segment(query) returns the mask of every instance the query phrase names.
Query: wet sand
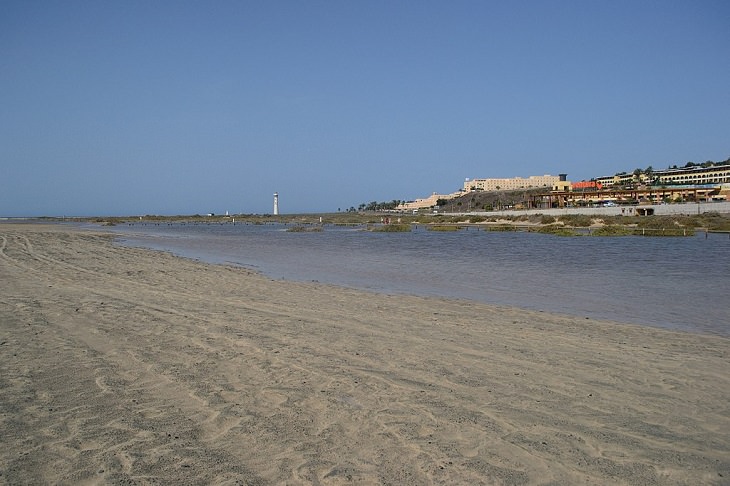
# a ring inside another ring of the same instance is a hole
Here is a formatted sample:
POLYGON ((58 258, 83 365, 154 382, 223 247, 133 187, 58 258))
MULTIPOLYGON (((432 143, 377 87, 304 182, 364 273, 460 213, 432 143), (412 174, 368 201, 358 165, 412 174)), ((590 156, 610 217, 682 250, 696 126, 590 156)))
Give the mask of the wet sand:
POLYGON ((324 285, 276 281, 241 268, 205 264, 157 252, 113 246, 111 236, 58 225, 2 223, 0 231, 0 483, 9 484, 545 484, 730 484, 730 339, 452 300, 382 295, 324 285))

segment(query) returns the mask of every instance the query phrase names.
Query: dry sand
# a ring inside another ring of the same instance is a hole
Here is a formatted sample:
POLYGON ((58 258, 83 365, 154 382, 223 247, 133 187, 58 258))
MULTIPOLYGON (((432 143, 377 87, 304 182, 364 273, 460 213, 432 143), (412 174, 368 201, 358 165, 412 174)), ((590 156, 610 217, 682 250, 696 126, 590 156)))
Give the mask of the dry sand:
POLYGON ((380 295, 322 285, 276 281, 240 268, 204 264, 162 253, 114 246, 109 235, 60 226, 0 223, 0 483, 13 484, 555 484, 730 484, 730 339, 677 332, 451 300, 380 295))

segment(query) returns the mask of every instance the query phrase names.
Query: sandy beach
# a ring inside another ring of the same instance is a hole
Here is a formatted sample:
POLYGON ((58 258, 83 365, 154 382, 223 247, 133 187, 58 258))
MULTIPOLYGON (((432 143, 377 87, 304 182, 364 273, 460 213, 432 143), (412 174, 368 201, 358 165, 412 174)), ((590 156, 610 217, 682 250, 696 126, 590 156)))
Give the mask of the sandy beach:
POLYGON ((241 268, 210 265, 157 252, 114 246, 111 235, 60 225, 2 223, 0 227, 0 484, 493 484, 497 485, 632 484, 730 484, 730 339, 445 299, 382 295, 318 284, 277 281, 241 268))

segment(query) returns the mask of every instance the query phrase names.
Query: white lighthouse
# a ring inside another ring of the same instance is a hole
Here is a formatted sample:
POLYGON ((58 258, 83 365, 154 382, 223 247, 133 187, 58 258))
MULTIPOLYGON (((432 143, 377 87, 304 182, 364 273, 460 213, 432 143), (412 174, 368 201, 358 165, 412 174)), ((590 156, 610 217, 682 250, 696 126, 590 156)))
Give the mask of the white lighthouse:
POLYGON ((278 216, 279 212, 278 197, 278 193, 274 193, 273 196, 274 197, 273 202, 273 214, 278 216))

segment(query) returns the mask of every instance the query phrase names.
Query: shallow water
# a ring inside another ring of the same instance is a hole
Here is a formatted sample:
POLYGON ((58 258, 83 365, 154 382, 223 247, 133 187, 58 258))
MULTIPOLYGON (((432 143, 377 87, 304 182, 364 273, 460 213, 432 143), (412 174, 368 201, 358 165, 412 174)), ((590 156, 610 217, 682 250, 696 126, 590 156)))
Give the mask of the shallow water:
POLYGON ((455 232, 433 232, 420 228, 408 233, 380 233, 327 225, 322 232, 287 232, 285 225, 215 224, 135 224, 113 228, 122 244, 170 251, 179 255, 213 263, 230 263, 255 269, 270 277, 301 281, 316 281, 385 293, 398 293, 458 298, 496 304, 691 331, 730 335, 730 309, 726 302, 729 294, 730 242, 728 235, 714 234, 680 238, 636 237, 579 237, 569 238, 522 232, 491 232, 472 229, 455 232))

